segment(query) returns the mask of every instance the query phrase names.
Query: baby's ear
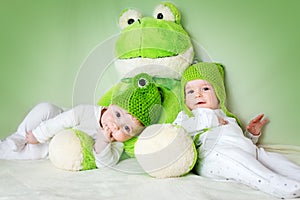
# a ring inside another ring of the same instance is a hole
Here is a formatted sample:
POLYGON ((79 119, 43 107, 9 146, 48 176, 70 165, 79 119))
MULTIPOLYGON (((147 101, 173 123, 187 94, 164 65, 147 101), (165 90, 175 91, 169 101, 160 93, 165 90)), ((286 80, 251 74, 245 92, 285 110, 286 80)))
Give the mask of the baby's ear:
POLYGON ((225 76, 225 74, 224 65, 220 63, 214 63, 217 65, 218 69, 219 72, 224 82, 225 76))

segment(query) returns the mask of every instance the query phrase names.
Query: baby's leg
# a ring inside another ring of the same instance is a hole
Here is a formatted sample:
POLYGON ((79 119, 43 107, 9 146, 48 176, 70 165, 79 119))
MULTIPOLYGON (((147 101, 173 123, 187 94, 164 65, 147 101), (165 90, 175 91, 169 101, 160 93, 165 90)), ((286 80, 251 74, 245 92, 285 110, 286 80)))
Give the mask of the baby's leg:
POLYGON ((37 127, 40 123, 49 119, 53 118, 59 114, 63 112, 63 109, 56 106, 52 104, 48 103, 39 103, 41 104, 37 104, 27 115, 19 126, 17 132, 21 133, 24 132, 31 130, 32 130, 37 127))
POLYGON ((300 197, 300 183, 296 181, 277 174, 267 168, 258 161, 256 160, 254 156, 246 152, 243 152, 241 149, 232 147, 226 148, 222 148, 218 147, 211 151, 210 154, 205 157, 201 161, 200 167, 197 170, 200 175, 207 177, 226 180, 233 180, 242 183, 251 187, 273 195, 282 198, 291 198, 300 197))
POLYGON ((12 151, 10 148, 9 143, 5 142, 2 143, 4 144, 0 144, 0 159, 11 160, 34 160, 46 158, 48 154, 48 145, 47 143, 39 144, 27 144, 19 151, 12 151))
MULTIPOLYGON (((10 155, 10 154, 6 152, 13 151, 22 151, 26 144, 25 136, 27 131, 32 130, 36 127, 43 121, 47 120, 54 117, 64 111, 62 109, 54 105, 47 103, 41 103, 37 105, 27 114, 27 115, 19 126, 16 132, 10 136, 0 143, 1 149, 1 155, 3 151, 3 153, 0 157, 9 159, 9 157, 3 156, 5 154, 10 155)), ((30 149, 33 150, 37 149, 36 147, 41 147, 41 149, 44 149, 43 145, 37 145, 37 146, 33 148, 25 148, 29 151, 30 149)))
POLYGON ((300 166, 297 165, 289 160, 284 156, 280 154, 273 152, 266 152, 263 148, 259 148, 258 151, 258 160, 264 165, 268 168, 275 172, 288 177, 292 179, 294 179, 300 182, 300 166))

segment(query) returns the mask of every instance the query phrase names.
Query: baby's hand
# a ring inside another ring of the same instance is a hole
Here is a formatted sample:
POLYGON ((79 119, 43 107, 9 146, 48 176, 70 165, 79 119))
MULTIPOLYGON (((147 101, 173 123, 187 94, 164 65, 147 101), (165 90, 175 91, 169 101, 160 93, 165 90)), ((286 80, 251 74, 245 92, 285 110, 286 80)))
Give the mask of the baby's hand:
POLYGON ((95 152, 98 154, 102 152, 111 141, 108 137, 110 137, 104 132, 106 131, 101 130, 101 131, 97 133, 95 142, 94 147, 95 152))
POLYGON ((218 116, 219 125, 224 125, 228 124, 228 122, 222 118, 218 116))
POLYGON ((249 122, 249 123, 246 128, 247 128, 248 132, 249 132, 254 135, 259 135, 261 131, 261 130, 263 127, 268 121, 268 119, 263 119, 264 115, 265 114, 261 114, 259 115, 249 122))
POLYGON ((111 142, 115 140, 114 139, 112 135, 112 132, 106 127, 104 127, 104 129, 103 134, 107 142, 111 142))
POLYGON ((28 131, 26 134, 26 139, 27 143, 32 144, 38 144, 39 143, 35 136, 33 135, 32 131, 28 131))

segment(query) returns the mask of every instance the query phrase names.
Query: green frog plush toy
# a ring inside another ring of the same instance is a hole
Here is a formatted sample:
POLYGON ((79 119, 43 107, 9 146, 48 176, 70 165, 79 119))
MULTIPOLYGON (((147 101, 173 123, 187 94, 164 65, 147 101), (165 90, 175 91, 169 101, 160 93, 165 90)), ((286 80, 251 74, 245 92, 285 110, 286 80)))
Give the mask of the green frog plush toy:
MULTIPOLYGON (((153 12, 153 17, 142 17, 141 13, 133 9, 126 9, 120 14, 119 21, 121 32, 115 44, 115 60, 114 65, 116 69, 123 81, 129 81, 136 75, 142 73, 146 73, 150 75, 155 83, 159 87, 163 98, 162 105, 163 111, 156 125, 145 130, 140 140, 136 137, 124 143, 124 150, 123 157, 136 157, 141 166, 149 175, 160 178, 180 176, 190 171, 194 165, 197 157, 193 142, 189 136, 181 127, 175 127, 171 124, 174 120, 181 109, 182 102, 180 96, 180 79, 183 72, 186 68, 192 64, 194 57, 194 49, 190 37, 181 24, 181 16, 177 7, 171 3, 167 2, 158 5, 153 12), (168 152, 173 154, 173 158, 166 163, 155 164, 157 160, 160 156, 162 152, 168 152), (176 150, 186 150, 184 154, 176 150), (149 168, 149 162, 155 165, 149 168), (157 133, 154 137, 149 133, 157 133), (134 149, 136 143, 138 148, 134 149)), ((91 151, 85 150, 91 147, 91 141, 77 133, 71 142, 75 144, 76 147, 80 147, 77 153, 81 159, 75 158, 71 163, 78 163, 82 171, 82 160, 83 150, 89 155, 91 151), (76 144, 72 142, 76 140, 76 144)), ((105 93, 97 103, 102 106, 108 106, 111 102, 114 91, 119 89, 117 83, 105 93)), ((65 134, 65 139, 58 139, 56 143, 52 142, 52 149, 57 149, 57 144, 62 146, 61 141, 71 137, 65 134)), ((58 160, 55 166, 64 166, 64 160, 58 160)), ((57 154, 53 153, 50 157, 54 158, 57 154)), ((90 155, 85 158, 93 160, 90 155)), ((83 169, 90 169, 94 167, 91 166, 83 169)), ((67 151, 75 151, 71 149, 67 151)))
MULTIPOLYGON (((133 138, 125 143, 125 151, 129 157, 136 157, 143 169, 150 175, 154 177, 160 178, 180 176, 190 171, 195 162, 196 155, 194 146, 189 137, 181 127, 175 127, 171 124, 181 110, 180 85, 180 79, 183 72, 186 68, 192 64, 194 57, 194 49, 190 37, 181 24, 181 16, 177 7, 171 3, 167 2, 158 5, 153 12, 153 17, 142 17, 141 13, 132 9, 125 9, 121 14, 119 18, 119 24, 122 29, 120 35, 115 44, 115 52, 116 60, 114 63, 117 71, 121 77, 129 79, 135 75, 142 72, 147 73, 151 75, 156 84, 160 86, 164 101, 162 102, 163 112, 157 125, 148 127, 138 138, 133 138), (164 153, 165 162, 157 162, 164 153), (167 152, 171 153, 174 156, 168 156, 167 152)), ((97 104, 105 106, 110 104, 111 99, 111 95, 116 88, 112 87, 100 100, 97 104)))
POLYGON ((115 55, 117 59, 115 63, 117 70, 123 74, 138 68, 141 70, 153 75, 165 78, 180 79, 184 69, 191 64, 194 54, 192 44, 189 36, 180 23, 181 17, 179 10, 172 3, 162 3, 154 10, 153 17, 141 17, 141 15, 138 11, 130 9, 124 10, 120 16, 119 23, 122 31, 116 43, 115 50, 115 55), (163 70, 161 66, 167 67, 163 70), (151 67, 147 68, 150 64, 151 67))
MULTIPOLYGON (((120 35, 115 44, 115 52, 116 60, 114 63, 117 71, 121 77, 132 77, 139 73, 147 73, 155 79, 156 83, 160 85, 163 91, 165 97, 164 106, 165 111, 158 123, 170 123, 176 118, 177 114, 181 109, 180 94, 180 80, 182 72, 192 63, 194 56, 193 46, 189 36, 180 23, 181 17, 179 10, 172 3, 161 3, 155 9, 152 17, 143 17, 138 11, 131 9, 127 9, 122 12, 119 18, 119 24, 122 29, 120 35)), ((111 94, 116 87, 112 87, 98 102, 99 105, 109 105, 111 98, 111 94)))

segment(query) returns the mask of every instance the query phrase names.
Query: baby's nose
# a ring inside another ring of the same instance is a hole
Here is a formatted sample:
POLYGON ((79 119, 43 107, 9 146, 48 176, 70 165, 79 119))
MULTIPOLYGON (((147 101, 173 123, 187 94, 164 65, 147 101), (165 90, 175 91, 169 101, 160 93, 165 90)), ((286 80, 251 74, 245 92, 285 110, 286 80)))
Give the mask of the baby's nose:
POLYGON ((197 90, 195 93, 196 96, 202 96, 202 91, 201 90, 197 90))
POLYGON ((112 123, 111 128, 112 131, 116 131, 120 129, 119 128, 115 123, 112 123))

